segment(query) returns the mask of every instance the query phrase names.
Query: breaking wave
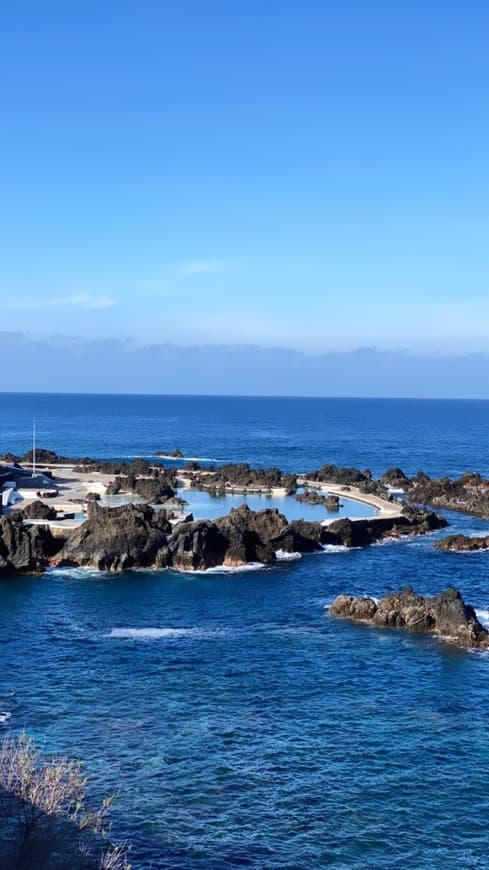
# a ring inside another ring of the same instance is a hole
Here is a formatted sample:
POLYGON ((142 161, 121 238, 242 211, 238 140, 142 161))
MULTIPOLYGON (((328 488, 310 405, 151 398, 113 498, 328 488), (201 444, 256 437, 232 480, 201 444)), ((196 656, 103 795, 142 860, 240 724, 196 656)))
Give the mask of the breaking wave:
POLYGON ((264 563, 258 562, 251 562, 241 566, 229 566, 221 565, 206 569, 198 569, 186 571, 183 569, 178 569, 172 568, 172 570, 176 570, 180 573, 187 573, 192 575, 196 574, 201 575, 232 574, 243 573, 253 571, 263 570, 268 567, 264 563))
POLYGON ((218 637, 228 633, 225 629, 184 628, 168 627, 163 628, 153 627, 134 628, 128 627, 121 627, 119 628, 114 628, 104 637, 115 639, 174 639, 190 637, 204 638, 205 637, 218 637))
POLYGON ((485 609, 476 609, 475 611, 477 617, 484 627, 489 628, 489 610, 485 609))
POLYGON ((292 561, 297 560, 302 558, 302 554, 298 552, 287 552, 281 549, 275 551, 275 556, 277 561, 292 561))

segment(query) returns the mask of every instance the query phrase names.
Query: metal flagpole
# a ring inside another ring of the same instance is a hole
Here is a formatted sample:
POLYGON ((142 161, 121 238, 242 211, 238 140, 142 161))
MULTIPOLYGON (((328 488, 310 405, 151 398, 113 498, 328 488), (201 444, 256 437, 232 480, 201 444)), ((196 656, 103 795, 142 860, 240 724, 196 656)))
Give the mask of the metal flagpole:
POLYGON ((32 477, 35 477, 36 467, 36 422, 34 418, 33 420, 33 454, 32 473, 32 477))

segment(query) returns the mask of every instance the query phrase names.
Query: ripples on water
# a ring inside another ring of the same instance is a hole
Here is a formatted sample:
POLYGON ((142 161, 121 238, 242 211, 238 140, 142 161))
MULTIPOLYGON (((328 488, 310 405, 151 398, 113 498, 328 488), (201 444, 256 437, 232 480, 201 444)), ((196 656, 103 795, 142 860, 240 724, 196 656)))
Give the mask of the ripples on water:
MULTIPOLYGON (((432 638, 354 625, 329 617, 324 608, 340 591, 377 595, 410 582, 423 593, 434 593, 453 582, 480 611, 489 611, 488 553, 473 553, 462 557, 433 550, 433 536, 350 551, 341 548, 255 571, 202 574, 138 571, 117 577, 84 571, 54 571, 41 578, 16 578, 1 584, 0 637, 2 655, 0 709, 12 716, 0 728, 25 729, 48 751, 75 753, 86 761, 96 793, 117 792, 114 834, 132 842, 135 868, 317 868, 486 868, 488 860, 489 655, 461 651, 432 638)), ((480 534, 487 526, 476 519, 453 516, 454 529, 480 534)), ((165 447, 169 438, 161 423, 154 446, 165 447)), ((372 443, 374 426, 369 417, 364 429, 372 443)), ((476 438, 474 452, 481 456, 485 448, 476 438)), ((207 455, 214 455, 216 444, 205 442, 207 455)), ((419 445, 414 446, 413 466, 419 459, 419 445)), ((329 454, 332 461, 357 461, 329 454)), ((185 445, 183 436, 170 446, 185 445)))

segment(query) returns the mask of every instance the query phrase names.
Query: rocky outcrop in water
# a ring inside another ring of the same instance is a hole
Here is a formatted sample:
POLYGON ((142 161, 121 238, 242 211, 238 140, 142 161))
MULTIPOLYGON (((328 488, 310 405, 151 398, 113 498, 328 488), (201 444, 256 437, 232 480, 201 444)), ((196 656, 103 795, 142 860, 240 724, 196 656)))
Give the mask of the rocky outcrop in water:
POLYGON ((407 491, 411 500, 417 503, 428 504, 441 508, 466 513, 483 518, 489 518, 489 481, 475 473, 469 472, 454 480, 447 477, 432 479, 421 472, 411 481, 407 491))
POLYGON ((323 540, 327 533, 324 526, 317 522, 310 522, 303 520, 294 520, 287 524, 284 529, 274 536, 272 543, 276 551, 282 551, 286 553, 308 553, 318 551, 322 549, 323 540))
POLYGON ((167 565, 181 569, 204 569, 221 565, 232 567, 242 566, 252 562, 268 564, 274 561, 276 547, 273 540, 287 527, 287 519, 276 510, 251 511, 245 504, 225 516, 214 521, 203 520, 178 525, 169 539, 167 547, 167 565))
POLYGON ((306 477, 310 480, 315 480, 319 482, 328 482, 343 485, 350 485, 357 486, 371 479, 372 475, 369 469, 362 471, 356 468, 344 467, 340 467, 333 464, 325 464, 318 470, 307 473, 306 477))
POLYGON ((489 549, 489 536, 466 536, 462 534, 455 534, 437 541, 434 545, 437 549, 448 552, 469 552, 489 549))
POLYGON ((340 519, 328 524, 324 529, 321 542, 334 544, 339 543, 348 547, 364 547, 386 538, 398 538, 410 535, 421 535, 447 526, 447 520, 429 510, 409 508, 404 515, 396 517, 381 517, 362 520, 340 519))
MULTIPOLYGON (((297 488, 297 477, 293 474, 283 473, 277 468, 273 467, 266 469, 252 469, 247 462, 236 464, 226 464, 213 469, 192 473, 192 485, 196 488, 207 490, 225 491, 225 489, 235 487, 242 491, 250 489, 266 492, 274 488, 283 488, 289 493, 294 493, 297 488)), ((191 470, 189 465, 186 470, 186 474, 191 470)))
POLYGON ((113 509, 101 508, 94 501, 90 507, 90 518, 67 536, 64 546, 58 555, 57 564, 79 566, 85 566, 104 571, 119 571, 140 567, 157 567, 160 561, 158 557, 159 551, 164 548, 172 527, 163 513, 156 513, 148 505, 124 505, 113 509))
POLYGON ((48 529, 42 526, 29 526, 24 524, 20 515, 15 514, 0 518, 0 574, 8 574, 13 572, 30 573, 38 573, 43 571, 57 553, 62 545, 62 541, 54 537, 48 529))
POLYGON ((405 474, 399 467, 393 467, 384 472, 379 481, 397 488, 404 488, 408 486, 410 482, 409 478, 405 474))
POLYGON ((296 501, 313 505, 321 505, 325 507, 325 509, 331 512, 335 512, 339 510, 340 506, 340 500, 338 495, 326 495, 315 489, 311 489, 295 495, 296 501))
POLYGON ((465 604, 459 590, 450 587, 435 597, 425 597, 416 595, 410 586, 401 591, 389 593, 378 601, 369 597, 354 597, 350 595, 339 595, 328 610, 332 615, 370 624, 379 627, 403 628, 417 632, 436 634, 452 640, 461 646, 471 648, 485 648, 489 646, 489 633, 479 621, 473 608, 465 604))
POLYGON ((154 477, 137 477, 134 475, 116 477, 115 480, 108 485, 107 490, 107 495, 119 494, 120 492, 138 495, 145 501, 152 504, 162 504, 175 496, 175 490, 169 481, 174 479, 172 477, 163 473, 154 477))
POLYGON ((20 513, 2 520, 0 544, 0 570, 41 571, 49 564, 91 567, 98 570, 120 571, 132 568, 154 568, 171 567, 184 570, 203 570, 221 565, 240 566, 253 562, 272 564, 275 560, 277 551, 306 553, 321 549, 326 543, 350 547, 367 546, 388 536, 424 533, 446 522, 429 511, 412 511, 410 516, 367 520, 338 520, 326 526, 301 520, 290 522, 277 510, 252 511, 245 504, 215 521, 203 520, 181 522, 173 528, 164 510, 157 512, 147 504, 139 505, 128 504, 115 508, 103 508, 94 500, 89 500, 89 518, 76 529, 66 532, 64 540, 53 536, 47 528, 35 526, 31 528, 23 523, 20 513))

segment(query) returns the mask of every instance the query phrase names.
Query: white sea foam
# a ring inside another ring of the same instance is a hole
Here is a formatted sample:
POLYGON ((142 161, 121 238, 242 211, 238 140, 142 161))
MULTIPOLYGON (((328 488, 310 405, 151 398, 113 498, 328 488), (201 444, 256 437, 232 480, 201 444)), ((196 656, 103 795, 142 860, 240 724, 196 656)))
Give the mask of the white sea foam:
POLYGON ((359 548, 349 548, 344 545, 336 544, 321 544, 321 551, 325 553, 343 553, 353 549, 361 549, 359 548))
POLYGON ((220 628, 208 628, 196 627, 188 628, 166 627, 162 628, 158 627, 146 627, 140 628, 121 627, 113 628, 105 637, 113 639, 158 640, 168 640, 184 638, 215 638, 229 634, 228 630, 220 628))
POLYGON ((11 713, 6 711, 0 711, 0 723, 4 723, 11 718, 11 713))
POLYGON ((476 609, 476 616, 485 628, 489 628, 489 610, 485 609, 476 609))
POLYGON ((180 573, 199 574, 203 575, 216 574, 225 574, 246 573, 246 572, 262 570, 267 567, 263 563, 257 562, 251 562, 241 566, 229 566, 221 565, 206 569, 199 569, 187 571, 173 568, 172 570, 176 570, 180 573))
POLYGON ((142 639, 146 638, 155 639, 175 638, 195 635, 200 630, 191 628, 159 628, 155 627, 135 628, 121 627, 123 628, 113 628, 106 637, 115 638, 123 638, 142 639))
POLYGON ((275 551, 275 556, 278 561, 291 561, 301 559, 302 557, 301 553, 297 552, 288 552, 281 549, 275 551))
MULTIPOLYGON (((372 599, 378 606, 380 599, 368 593, 355 593, 355 597, 359 597, 372 599)), ((322 600, 318 600, 322 607, 323 605, 325 610, 329 610, 331 607, 333 602, 329 601, 331 602, 324 604, 322 600)))
POLYGON ((80 566, 78 567, 52 567, 46 569, 46 573, 50 576, 56 578, 75 578, 86 579, 90 576, 100 578, 105 572, 100 571, 88 566, 80 566))
POLYGON ((153 456, 152 458, 159 459, 163 459, 182 462, 196 461, 209 462, 224 462, 224 460, 210 457, 190 456, 177 457, 170 455, 165 455, 161 454, 157 457, 153 456))

